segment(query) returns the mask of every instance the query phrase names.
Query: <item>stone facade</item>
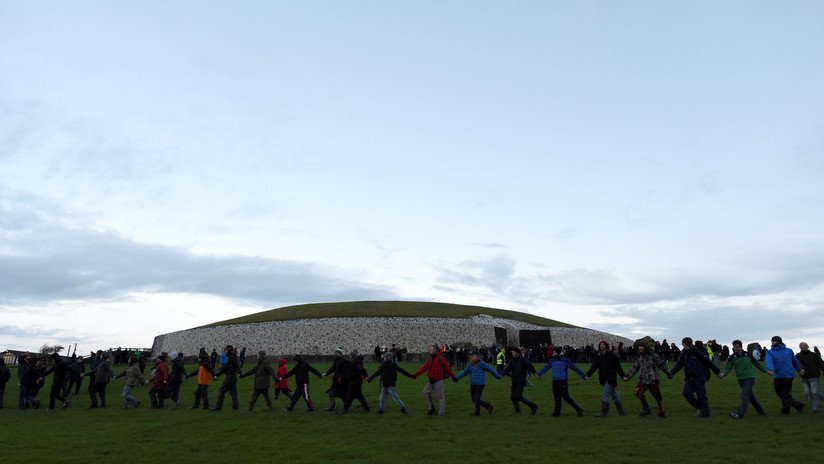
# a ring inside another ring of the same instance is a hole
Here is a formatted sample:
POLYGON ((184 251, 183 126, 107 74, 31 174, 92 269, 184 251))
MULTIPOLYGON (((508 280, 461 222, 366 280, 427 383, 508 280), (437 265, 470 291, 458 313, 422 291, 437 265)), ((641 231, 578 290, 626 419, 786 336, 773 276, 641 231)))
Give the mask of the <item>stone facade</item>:
POLYGON ((588 329, 551 327, 545 327, 518 321, 479 315, 470 319, 444 318, 366 317, 309 319, 197 328, 160 335, 155 338, 152 350, 154 355, 164 352, 181 352, 195 355, 201 346, 210 351, 231 344, 237 347, 246 347, 248 353, 256 353, 259 349, 273 355, 301 354, 306 355, 328 355, 339 347, 346 352, 357 350, 363 353, 372 353, 375 346, 389 346, 393 343, 407 349, 409 353, 425 353, 431 344, 467 342, 479 346, 489 346, 495 342, 494 327, 501 327, 507 329, 509 340, 518 344, 518 330, 551 330, 554 345, 568 345, 577 347, 607 339, 614 343, 622 341, 626 344, 632 344, 630 339, 588 329))

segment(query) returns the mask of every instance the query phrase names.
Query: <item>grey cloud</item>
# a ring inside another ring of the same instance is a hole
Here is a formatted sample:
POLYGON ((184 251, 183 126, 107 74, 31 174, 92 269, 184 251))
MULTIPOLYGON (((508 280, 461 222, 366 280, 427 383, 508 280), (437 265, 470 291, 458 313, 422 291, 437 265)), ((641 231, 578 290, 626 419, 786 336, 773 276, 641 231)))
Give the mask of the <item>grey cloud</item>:
POLYGON ((43 329, 27 327, 21 327, 10 325, 0 325, 0 336, 9 336, 21 338, 46 337, 50 337, 57 336, 63 332, 59 329, 43 329))
POLYGON ((0 250, 0 301, 7 303, 92 298, 108 298, 134 291, 201 293, 262 302, 292 302, 395 298, 395 293, 388 287, 366 284, 338 276, 342 272, 312 263, 243 256, 199 256, 177 248, 135 242, 111 233, 67 226, 59 219, 29 209, 31 204, 6 200, 0 203, 0 217, 16 219, 0 221, 0 235, 6 243, 0 250))
POLYGON ((492 242, 483 242, 485 243, 477 242, 471 242, 470 245, 478 247, 493 249, 505 249, 510 248, 505 245, 500 243, 492 242))
POLYGON ((516 261, 512 258, 506 255, 498 255, 485 260, 475 260, 463 262, 458 269, 441 269, 439 280, 444 283, 457 284, 467 286, 482 286, 500 292, 505 291, 510 283, 515 269, 516 261))

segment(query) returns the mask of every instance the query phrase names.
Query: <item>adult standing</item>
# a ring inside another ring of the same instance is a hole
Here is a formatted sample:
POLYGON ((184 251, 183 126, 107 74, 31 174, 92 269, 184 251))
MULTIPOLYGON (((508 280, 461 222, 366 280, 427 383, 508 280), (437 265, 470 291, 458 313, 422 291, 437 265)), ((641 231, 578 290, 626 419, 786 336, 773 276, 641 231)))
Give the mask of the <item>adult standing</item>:
POLYGON ((68 396, 73 388, 75 396, 78 394, 82 384, 83 376, 85 372, 84 358, 81 356, 79 357, 75 357, 74 361, 69 364, 69 376, 68 385, 66 391, 66 396, 68 396))
POLYGON ((673 376, 683 368, 685 373, 684 384, 682 394, 690 405, 696 410, 696 415, 705 418, 710 416, 710 411, 705 384, 708 379, 705 369, 708 369, 715 373, 720 375, 720 369, 708 358, 705 350, 697 348, 690 337, 686 337, 682 339, 682 349, 678 360, 672 370, 673 376))
POLYGON ((225 349, 226 361, 216 375, 216 379, 225 374, 225 377, 218 392, 218 400, 213 410, 218 411, 222 409, 223 402, 227 393, 231 396, 233 410, 238 410, 239 406, 237 390, 237 377, 240 372, 238 358, 232 345, 227 345, 225 349))
POLYGON ((295 376, 296 390, 292 396, 289 406, 283 409, 287 412, 291 412, 302 397, 305 401, 309 412, 315 411, 311 398, 309 380, 310 373, 322 378, 322 374, 296 354, 292 359, 296 363, 290 371, 281 378, 278 378, 278 381, 288 378, 293 375, 295 376))
POLYGON ((19 383, 19 409, 23 410, 30 406, 39 408, 40 402, 32 393, 36 389, 40 379, 33 359, 30 354, 25 354, 19 361, 18 371, 19 383))
POLYGON ((6 365, 4 359, 0 356, 0 409, 3 409, 3 404, 5 387, 7 383, 10 379, 11 375, 10 371, 6 365))
POLYGON ((437 415, 444 416, 446 406, 444 388, 444 379, 448 376, 454 380, 455 376, 448 364, 441 354, 441 350, 437 344, 433 344, 429 349, 430 357, 413 375, 416 377, 426 371, 428 382, 422 392, 428 407, 427 415, 435 415, 436 413, 432 397, 433 392, 437 395, 438 401, 438 406, 437 415))
POLYGON ((496 367, 499 374, 504 370, 506 363, 506 346, 501 346, 496 356, 496 367))
MULTIPOLYGON (((658 417, 665 418, 665 407, 660 387, 660 377, 659 370, 663 372, 671 379, 673 375, 669 370, 664 360, 654 351, 648 349, 647 345, 640 343, 636 346, 637 356, 633 365, 624 377, 624 381, 629 381, 636 373, 640 372, 639 376, 639 380, 635 387, 635 395, 641 403, 642 407, 641 416, 645 416, 650 415, 652 411, 645 397, 645 392, 649 391, 657 403, 658 411, 658 417)), ((661 346, 669 346, 665 344, 661 346)))
MULTIPOLYGON (((337 378, 345 373, 345 370, 348 366, 348 362, 344 360, 342 349, 338 348, 334 351, 335 358, 329 369, 320 376, 324 378, 331 374, 333 375, 332 382, 329 389, 325 392, 328 396, 329 400, 329 404, 325 411, 335 411, 336 396, 342 396, 342 392, 338 392, 337 378), (347 367, 342 366, 345 361, 347 365, 347 367)), ((282 377, 286 374, 280 374, 279 377, 282 377)))
POLYGON ((130 357, 127 362, 127 366, 123 372, 115 378, 125 377, 125 381, 122 393, 125 402, 123 408, 127 409, 130 405, 137 409, 141 403, 137 398, 133 396, 132 392, 135 387, 146 383, 146 382, 139 366, 139 359, 136 357, 130 357))
POLYGON ((368 403, 362 392, 362 387, 364 380, 368 378, 368 374, 364 366, 364 357, 354 350, 350 355, 352 360, 347 371, 344 376, 342 383, 346 386, 346 392, 344 396, 344 407, 342 413, 340 410, 338 413, 347 414, 354 400, 358 400, 365 412, 371 412, 368 403))
POLYGON ((171 371, 165 388, 165 396, 173 401, 172 410, 177 408, 183 403, 180 399, 180 388, 186 377, 184 353, 178 352, 176 357, 172 361, 171 371))
POLYGON ((527 384, 527 374, 536 374, 536 370, 529 360, 523 356, 519 347, 512 347, 510 351, 511 357, 510 361, 501 373, 502 376, 509 375, 512 381, 510 398, 513 404, 516 413, 520 413, 520 403, 523 403, 529 407, 533 415, 537 414, 538 405, 523 396, 523 391, 527 384))
POLYGON ((755 381, 753 366, 766 373, 766 369, 756 360, 743 349, 743 343, 739 340, 733 340, 733 353, 729 358, 722 373, 726 375, 735 369, 736 376, 741 390, 741 400, 738 409, 730 413, 730 416, 736 419, 743 418, 746 413, 749 403, 753 406, 759 416, 766 416, 765 412, 755 397, 753 392, 753 388, 755 381))
POLYGON ((801 367, 801 365, 791 349, 787 348, 780 336, 774 336, 771 340, 771 347, 766 354, 766 363, 768 374, 773 375, 774 390, 782 403, 781 414, 786 415, 790 413, 791 408, 795 408, 800 413, 802 412, 804 405, 792 397, 792 382, 794 378, 794 370, 799 372, 802 376, 806 373, 801 367))
POLYGON ((240 378, 254 374, 253 393, 249 405, 249 411, 252 411, 256 402, 258 397, 262 395, 266 403, 268 410, 272 411, 272 402, 269 393, 271 383, 269 379, 277 379, 277 373, 267 361, 265 351, 261 350, 258 353, 256 366, 247 372, 240 375, 240 378))
POLYGON ((112 360, 110 356, 104 356, 101 360, 94 373, 95 382, 91 385, 89 394, 91 402, 89 409, 106 408, 106 389, 108 384, 114 375, 112 368, 112 360))
POLYGON ((387 395, 391 396, 393 400, 400 408, 402 414, 407 415, 409 414, 403 402, 398 395, 396 387, 397 383, 397 374, 400 373, 410 378, 415 379, 412 375, 398 365, 395 361, 394 355, 391 351, 383 355, 382 363, 378 370, 369 377, 366 381, 371 383, 374 378, 380 376, 380 382, 379 407, 378 414, 383 414, 387 395))
POLYGON ((586 375, 590 376, 598 370, 599 382, 602 387, 602 393, 601 412, 595 416, 605 418, 609 415, 610 398, 615 404, 616 409, 621 416, 625 415, 625 412, 616 389, 618 374, 622 377, 626 375, 622 368, 619 356, 610 349, 610 343, 606 340, 602 340, 598 346, 598 354, 592 364, 586 375))
POLYGON ((246 347, 243 347, 240 352, 239 357, 239 365, 241 369, 242 369, 245 363, 246 355, 246 347))
POLYGON ((69 366, 58 353, 52 353, 50 356, 54 363, 44 374, 45 376, 53 373, 52 384, 50 392, 48 410, 55 410, 55 401, 59 400, 64 408, 67 408, 71 402, 61 395, 64 391, 69 372, 69 366))
POLYGON ((157 409, 163 408, 165 399, 165 392, 166 386, 169 376, 169 372, 165 355, 162 354, 155 359, 155 365, 150 380, 151 386, 149 392, 151 407, 157 409))
POLYGON ((216 367, 218 358, 218 353, 214 350, 213 350, 210 356, 209 360, 210 360, 211 368, 213 371, 216 367))
POLYGON ((809 349, 809 345, 805 341, 799 344, 799 352, 796 356, 804 372, 800 379, 812 411, 819 412, 818 404, 816 400, 824 400, 824 394, 820 391, 819 382, 819 378, 824 367, 824 360, 809 349))

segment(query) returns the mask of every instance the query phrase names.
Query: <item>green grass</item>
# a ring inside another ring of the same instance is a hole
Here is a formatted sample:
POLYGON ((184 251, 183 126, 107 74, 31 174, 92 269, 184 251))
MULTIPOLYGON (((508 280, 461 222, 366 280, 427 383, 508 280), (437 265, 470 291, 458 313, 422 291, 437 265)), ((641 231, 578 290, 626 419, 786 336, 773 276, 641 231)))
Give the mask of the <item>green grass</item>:
MULTIPOLYGON (((605 420, 593 417, 600 403, 600 387, 595 378, 586 382, 576 377, 570 384, 571 395, 587 412, 581 419, 565 404, 560 418, 550 417, 552 406, 549 376, 537 382, 524 393, 541 407, 537 416, 515 415, 508 400, 510 380, 497 381, 489 377, 484 397, 497 407, 493 415, 472 416, 468 379, 447 384, 447 416, 427 417, 421 392, 426 380, 399 378, 399 393, 413 415, 404 418, 390 400, 386 414, 365 413, 357 406, 346 417, 321 411, 309 414, 301 402, 293 413, 284 413, 285 398, 275 403, 275 412, 266 411, 261 399, 253 413, 245 411, 252 391, 252 377, 240 380, 241 412, 226 408, 221 412, 190 410, 195 381, 189 378, 182 388, 183 409, 147 410, 147 387, 137 387, 136 396, 145 402, 140 410, 119 409, 122 379, 109 384, 109 409, 86 411, 89 401, 84 389, 69 409, 49 412, 44 409, 21 411, 15 410, 17 387, 11 383, 6 388, 5 409, 0 410, 0 463, 153 462, 162 461, 206 463, 241 462, 362 462, 385 463, 412 462, 508 463, 569 462, 587 463, 690 462, 816 462, 823 416, 806 411, 786 417, 778 415, 779 402, 772 391, 770 378, 760 375, 754 391, 770 416, 758 417, 751 412, 740 422, 726 416, 737 405, 739 389, 735 378, 712 379, 708 386, 713 417, 698 419, 679 393, 683 383, 680 375, 670 382, 664 379, 663 390, 668 409, 668 418, 638 417, 640 406, 632 394, 632 383, 622 383, 618 390, 629 413, 624 418, 613 414, 605 420)), ((312 377, 312 393, 318 409, 325 407, 328 381, 312 377)), ((376 410, 378 382, 363 386, 371 406, 376 410)), ((214 404, 220 381, 210 387, 210 399, 214 404)), ((797 380, 793 388, 796 398, 804 400, 797 380)), ((46 388, 39 396, 45 402, 48 392, 46 388)), ((418 368, 412 363, 403 365, 408 370, 418 368)), ((377 366, 368 364, 371 373, 377 366)))
POLYGON ((205 327, 227 325, 291 320, 300 319, 313 319, 333 317, 424 317, 469 318, 480 314, 526 322, 545 327, 577 327, 565 323, 521 312, 475 306, 428 302, 398 301, 364 301, 358 302, 320 303, 285 307, 266 311, 210 324, 205 327))

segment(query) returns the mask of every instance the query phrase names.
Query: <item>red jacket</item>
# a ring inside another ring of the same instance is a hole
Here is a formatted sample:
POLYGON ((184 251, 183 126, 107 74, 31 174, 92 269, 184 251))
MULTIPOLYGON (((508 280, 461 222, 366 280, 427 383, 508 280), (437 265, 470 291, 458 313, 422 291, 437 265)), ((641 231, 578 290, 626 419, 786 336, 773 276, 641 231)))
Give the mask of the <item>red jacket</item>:
POLYGON ((152 384, 151 391, 162 391, 164 390, 169 377, 169 372, 167 364, 164 362, 160 362, 156 367, 150 381, 152 384))
POLYGON ((275 388, 279 388, 283 389, 284 388, 289 389, 289 383, 288 379, 283 377, 288 373, 288 369, 286 366, 287 361, 284 357, 279 360, 279 367, 277 371, 277 377, 283 379, 280 381, 275 381, 275 388))
POLYGON ((426 371, 428 379, 436 381, 443 380, 447 377, 454 378, 455 376, 444 357, 443 357, 441 353, 437 353, 429 358, 414 374, 416 377, 426 371))

